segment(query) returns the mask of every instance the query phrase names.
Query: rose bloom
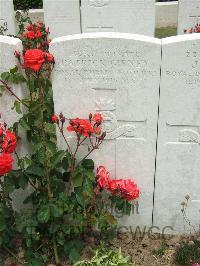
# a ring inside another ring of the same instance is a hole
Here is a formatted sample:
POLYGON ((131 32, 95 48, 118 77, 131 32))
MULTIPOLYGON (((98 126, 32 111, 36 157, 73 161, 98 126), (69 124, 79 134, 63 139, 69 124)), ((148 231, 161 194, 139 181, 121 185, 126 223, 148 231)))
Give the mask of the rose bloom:
POLYGON ((111 193, 115 195, 118 194, 119 194, 120 188, 121 183, 122 179, 116 180, 118 179, 112 179, 114 180, 110 180, 110 182, 108 184, 108 189, 111 193))
POLYGON ((2 153, 0 156, 0 176, 2 176, 6 174, 12 170, 12 166, 13 160, 10 154, 2 153))
POLYGON ((128 201, 130 201, 134 200, 139 197, 140 193, 139 189, 138 189, 136 184, 129 179, 124 179, 126 180, 121 179, 117 179, 115 180, 111 180, 108 185, 108 189, 113 195, 118 196, 128 201))
POLYGON ((47 62, 54 62, 54 59, 53 55, 47 52, 44 52, 44 58, 45 58, 47 62))
POLYGON ((2 148, 3 152, 8 153, 13 153, 15 150, 17 146, 17 139, 15 134, 9 130, 7 130, 5 136, 3 140, 2 148))
POLYGON ((108 184, 110 180, 110 175, 106 168, 103 166, 99 166, 97 169, 97 178, 98 178, 97 180, 98 186, 102 188, 103 189, 107 188, 108 184))
POLYGON ((57 123, 58 122, 58 118, 55 114, 53 115, 52 115, 51 119, 53 123, 57 123))
POLYGON ((130 201, 134 200, 139 197, 140 193, 140 192, 136 184, 129 179, 125 179, 127 180, 122 180, 120 187, 121 192, 122 196, 122 198, 126 199, 126 200, 130 201))
POLYGON ((31 24, 33 23, 30 24, 25 28, 29 31, 33 30, 33 24, 31 24))
POLYGON ((29 39, 33 40, 35 38, 35 34, 34 31, 30 31, 26 33, 25 32, 25 36, 29 39))
POLYGON ((37 30, 35 34, 36 39, 37 38, 41 38, 43 34, 42 33, 41 31, 37 30))
POLYGON ((91 135, 93 133, 95 133, 95 131, 92 125, 88 120, 84 119, 83 119, 75 118, 77 119, 73 119, 70 121, 70 125, 67 128, 68 131, 73 131, 80 134, 81 135, 87 137, 91 135))
POLYGON ((99 113, 95 113, 92 117, 92 119, 94 122, 99 124, 102 123, 103 120, 103 116, 99 113))
POLYGON ((33 70, 34 71, 39 71, 41 68, 43 63, 45 62, 44 55, 43 51, 39 49, 33 49, 31 50, 27 50, 24 55, 24 66, 25 68, 29 68, 33 70))

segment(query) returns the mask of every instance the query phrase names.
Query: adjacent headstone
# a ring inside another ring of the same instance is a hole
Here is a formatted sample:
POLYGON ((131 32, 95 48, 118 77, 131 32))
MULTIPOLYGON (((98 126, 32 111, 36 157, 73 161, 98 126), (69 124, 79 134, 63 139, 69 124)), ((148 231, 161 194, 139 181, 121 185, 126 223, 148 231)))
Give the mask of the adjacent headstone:
MULTIPOLYGON (((188 218, 192 223, 198 227, 200 215, 197 204, 200 199, 200 186, 199 177, 200 155, 200 92, 199 88, 200 84, 200 34, 192 34, 190 35, 185 35, 168 38, 162 40, 162 65, 161 78, 158 139, 157 154, 155 192, 154 221, 154 225, 159 226, 161 230, 166 226, 172 226, 175 232, 179 232, 184 231, 184 222, 181 203, 185 200, 185 196, 189 194, 190 198, 187 210, 188 218)), ((200 200, 199 202, 199 210, 200 208, 200 200)))
MULTIPOLYGON (((0 73, 8 71, 12 68, 14 68, 17 64, 17 60, 14 54, 15 51, 21 51, 22 49, 21 41, 19 39, 11 37, 5 36, 0 36, 0 73)), ((19 116, 16 112, 15 110, 10 110, 13 106, 15 99, 8 91, 5 91, 2 97, 0 97, 0 114, 2 114, 2 118, 5 120, 8 125, 8 126, 12 126, 13 124, 19 116)), ((21 85, 12 85, 12 88, 15 93, 20 97, 22 96, 22 90, 20 86, 21 85)), ((0 85, 2 85, 1 82, 0 85)))
POLYGON ((45 23, 50 29, 51 34, 51 38, 59 37, 77 33, 81 33, 80 18, 80 11, 79 0, 43 0, 44 15, 44 19, 45 23))
MULTIPOLYGON (((8 71, 16 66, 18 62, 14 54, 15 51, 22 51, 22 45, 20 40, 16 38, 5 36, 0 36, 0 74, 4 72, 8 71)), ((16 99, 6 89, 0 99, 0 111, 1 117, 0 121, 5 121, 10 128, 14 123, 19 120, 21 115, 17 114, 16 111, 11 109, 13 106, 16 99)), ((28 144, 26 140, 26 135, 24 131, 18 131, 21 139, 18 143, 17 152, 19 156, 28 154, 28 144)), ((23 201, 29 190, 25 192, 19 190, 18 192, 16 191, 13 196, 13 205, 15 209, 20 209, 23 205, 23 201)), ((19 98, 23 98, 24 90, 22 86, 18 85, 10 84, 12 90, 19 98)), ((16 156, 14 161, 17 162, 16 156)), ((1 83, 0 81, 0 85, 2 85, 1 83)))
POLYGON ((200 0, 179 0, 178 22, 178 34, 184 34, 184 31, 190 29, 190 28, 194 28, 197 23, 200 23, 200 0))
POLYGON ((82 28, 83 32, 119 32, 132 33, 146 35, 150 36, 154 36, 155 22, 155 0, 81 0, 82 28))
POLYGON ((14 11, 13 0, 0 0, 0 27, 7 27, 8 30, 7 30, 5 34, 8 35, 15 35, 16 31, 15 24, 15 20, 14 11))
MULTIPOLYGON (((87 118, 89 113, 100 112, 103 114, 105 121, 104 125, 107 132, 107 137, 102 147, 97 151, 93 155, 96 165, 105 165, 110 171, 113 178, 123 178, 132 177, 138 183, 142 193, 137 208, 133 209, 134 215, 129 218, 124 217, 121 224, 133 226, 140 225, 146 226, 151 225, 152 218, 154 180, 156 148, 157 128, 160 72, 161 54, 161 45, 160 40, 149 37, 128 34, 116 33, 92 33, 58 38, 53 40, 50 45, 50 50, 53 54, 56 62, 52 78, 55 113, 59 114, 61 111, 69 118, 87 118)), ((58 145, 63 148, 65 144, 61 136, 58 133, 58 145)))

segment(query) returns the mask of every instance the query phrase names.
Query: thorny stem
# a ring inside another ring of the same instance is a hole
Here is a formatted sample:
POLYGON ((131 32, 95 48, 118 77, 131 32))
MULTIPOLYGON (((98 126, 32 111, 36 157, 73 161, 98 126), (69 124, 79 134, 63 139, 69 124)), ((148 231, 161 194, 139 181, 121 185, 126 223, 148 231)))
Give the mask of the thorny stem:
POLYGON ((3 246, 3 249, 13 257, 17 260, 17 262, 21 263, 21 262, 17 256, 8 248, 5 246, 3 246))
POLYGON ((9 87, 7 83, 2 80, 0 80, 0 81, 11 94, 13 96, 21 103, 28 108, 30 107, 25 103, 12 91, 11 87, 9 87))
POLYGON ((53 246, 54 252, 56 263, 56 265, 60 265, 60 261, 57 248, 55 234, 53 236, 53 246))
POLYGON ((69 151, 72 157, 73 154, 69 144, 64 134, 63 129, 59 126, 61 125, 58 125, 60 133, 61 133, 68 147, 69 151))

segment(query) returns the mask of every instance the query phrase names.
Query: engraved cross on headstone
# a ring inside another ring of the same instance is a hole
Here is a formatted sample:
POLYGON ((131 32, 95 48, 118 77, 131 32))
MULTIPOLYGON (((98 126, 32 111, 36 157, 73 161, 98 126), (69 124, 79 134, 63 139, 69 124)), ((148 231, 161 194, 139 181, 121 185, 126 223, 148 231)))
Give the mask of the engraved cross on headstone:
POLYGON ((101 113, 103 115, 104 119, 104 129, 107 133, 106 138, 108 140, 113 140, 122 137, 126 137, 131 138, 136 137, 136 129, 135 122, 143 123, 146 121, 133 121, 117 120, 116 111, 116 103, 115 101, 116 97, 115 92, 116 94, 116 89, 95 88, 95 105, 96 111, 101 113))
POLYGON ((98 25, 96 26, 88 26, 89 31, 90 30, 105 31, 113 29, 113 26, 109 26, 109 25, 107 26, 103 24, 105 23, 102 17, 102 11, 98 11, 98 25))

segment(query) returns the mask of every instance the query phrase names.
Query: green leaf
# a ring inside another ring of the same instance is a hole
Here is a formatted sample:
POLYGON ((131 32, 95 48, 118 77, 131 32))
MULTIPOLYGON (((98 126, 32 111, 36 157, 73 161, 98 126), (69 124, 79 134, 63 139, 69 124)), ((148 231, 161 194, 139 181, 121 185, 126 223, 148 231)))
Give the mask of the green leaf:
POLYGON ((65 171, 67 171, 69 168, 69 162, 70 164, 69 159, 68 157, 64 157, 62 161, 62 166, 65 171))
POLYGON ((30 127, 26 119, 24 117, 22 118, 21 118, 19 123, 23 129, 24 128, 26 130, 30 130, 30 127))
POLYGON ((0 96, 2 96, 4 91, 5 91, 5 86, 4 85, 0 85, 0 96))
POLYGON ((55 135, 55 125, 52 123, 45 123, 45 132, 51 135, 55 135))
POLYGON ((10 69, 10 73, 13 74, 17 72, 18 71, 18 67, 16 65, 14 68, 10 69))
POLYGON ((11 108, 12 110, 15 109, 18 114, 21 114, 22 113, 21 108, 21 103, 19 101, 15 101, 14 104, 15 105, 11 108))
POLYGON ((59 150, 61 151, 56 152, 55 154, 51 159, 51 164, 52 168, 56 167, 60 162, 61 164, 61 162, 65 155, 65 151, 59 150))
POLYGON ((24 174, 20 175, 20 176, 18 180, 19 186, 23 189, 25 189, 26 188, 28 184, 28 180, 26 176, 24 174))
POLYGON ((4 218, 3 220, 3 216, 1 220, 0 218, 0 232, 4 231, 6 228, 6 224, 4 218))
POLYGON ((87 169, 94 170, 94 161, 91 159, 84 159, 81 164, 83 168, 87 169))
POLYGON ((47 206, 43 206, 39 211, 37 215, 38 221, 42 223, 47 223, 49 221, 50 217, 50 209, 48 205, 47 206))
POLYGON ((51 215, 55 218, 61 217, 63 215, 63 211, 64 211, 62 207, 60 206, 54 205, 56 204, 51 204, 50 207, 51 211, 51 215))
POLYGON ((83 172, 80 170, 76 171, 75 171, 72 176, 72 182, 74 186, 74 187, 78 187, 82 186, 83 181, 84 177, 83 172))
POLYGON ((9 81, 10 77, 10 73, 8 72, 3 72, 1 75, 1 79, 6 80, 4 81, 9 81))
POLYGON ((7 193, 12 193, 15 189, 15 183, 13 178, 11 177, 13 176, 9 176, 9 175, 5 177, 4 184, 4 188, 7 193))
POLYGON ((30 165, 28 168, 27 166, 26 173, 26 174, 30 175, 39 176, 37 177, 42 177, 44 174, 44 169, 38 165, 37 164, 34 164, 30 165))

